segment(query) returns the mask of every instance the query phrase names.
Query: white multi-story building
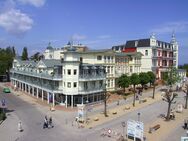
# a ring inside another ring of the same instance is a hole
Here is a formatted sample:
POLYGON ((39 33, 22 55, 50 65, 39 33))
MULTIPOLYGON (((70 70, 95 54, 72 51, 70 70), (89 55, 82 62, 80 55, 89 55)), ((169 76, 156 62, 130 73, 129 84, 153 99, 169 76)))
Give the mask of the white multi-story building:
POLYGON ((153 71, 156 75, 158 78, 162 78, 163 72, 166 72, 169 67, 173 66, 177 68, 178 66, 178 44, 175 38, 175 36, 173 33, 172 38, 170 43, 169 43, 157 40, 153 34, 150 38, 146 39, 131 40, 126 42, 126 44, 112 47, 113 50, 118 51, 122 51, 128 48, 133 48, 137 50, 137 52, 139 52, 143 54, 141 61, 141 72, 153 71))
MULTIPOLYGON (((106 71, 106 89, 107 91, 111 91, 115 90, 116 78, 120 77, 121 75, 125 73, 130 75, 130 74, 134 73, 138 73, 140 72, 141 62, 141 60, 140 62, 142 56, 141 53, 135 52, 117 52, 110 49, 98 50, 89 50, 86 46, 80 45, 72 45, 73 48, 77 49, 78 55, 79 53, 80 60, 82 63, 86 63, 96 65, 103 65, 106 71), (126 63, 125 61, 126 59, 126 63)), ((69 44, 64 47, 65 48, 59 49, 54 49, 49 45, 44 53, 45 58, 52 59, 63 59, 67 49, 70 48, 71 44, 69 44)))
POLYGON ((61 104, 66 106, 70 106, 72 107, 78 104, 93 103, 103 100, 103 96, 106 88, 105 87, 106 75, 105 70, 103 66, 99 64, 90 64, 81 62, 79 53, 74 50, 74 48, 69 48, 64 54, 63 59, 59 60, 51 59, 40 60, 39 62, 31 61, 22 61, 19 59, 15 59, 13 63, 13 67, 11 71, 11 82, 17 90, 17 88, 39 98, 43 101, 47 101, 47 103, 52 103, 53 105, 57 104, 61 104))

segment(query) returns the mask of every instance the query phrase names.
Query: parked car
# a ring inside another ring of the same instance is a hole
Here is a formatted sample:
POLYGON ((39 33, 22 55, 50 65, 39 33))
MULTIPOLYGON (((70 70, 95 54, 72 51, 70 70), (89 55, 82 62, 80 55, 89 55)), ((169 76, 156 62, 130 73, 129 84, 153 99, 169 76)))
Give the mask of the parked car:
POLYGON ((4 88, 3 91, 5 93, 10 93, 11 92, 9 88, 4 88))

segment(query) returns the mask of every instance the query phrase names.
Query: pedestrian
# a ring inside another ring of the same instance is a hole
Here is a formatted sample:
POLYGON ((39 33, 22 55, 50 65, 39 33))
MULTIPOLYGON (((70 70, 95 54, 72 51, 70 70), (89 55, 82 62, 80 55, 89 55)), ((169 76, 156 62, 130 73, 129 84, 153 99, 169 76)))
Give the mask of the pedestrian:
POLYGON ((139 98, 137 94, 136 96, 136 100, 139 100, 139 98))
POLYGON ((18 131, 21 132, 23 131, 22 125, 21 121, 19 121, 18 126, 18 131))
POLYGON ((46 115, 44 119, 43 129, 46 128, 48 128, 48 120, 46 115))
POLYGON ((52 116, 51 118, 50 116, 49 120, 48 124, 49 122, 48 128, 50 126, 52 129, 54 127, 52 123, 52 116))
POLYGON ((187 129, 187 122, 188 121, 184 120, 184 129, 187 129))
POLYGON ((119 99, 117 102, 117 105, 119 105, 119 99))

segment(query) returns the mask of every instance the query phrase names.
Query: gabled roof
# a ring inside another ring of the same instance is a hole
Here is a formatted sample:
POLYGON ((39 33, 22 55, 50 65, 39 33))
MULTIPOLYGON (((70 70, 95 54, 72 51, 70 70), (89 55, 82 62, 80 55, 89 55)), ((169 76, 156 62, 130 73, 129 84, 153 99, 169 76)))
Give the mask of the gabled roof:
POLYGON ((63 65, 61 64, 61 60, 53 59, 44 59, 46 60, 42 60, 44 64, 48 67, 51 67, 63 65))
POLYGON ((116 52, 116 56, 140 56, 140 57, 144 55, 140 52, 127 52, 129 53, 121 52, 116 52))
POLYGON ((114 53, 116 52, 110 49, 101 49, 99 50, 89 50, 82 52, 78 52, 81 54, 95 53, 114 53))

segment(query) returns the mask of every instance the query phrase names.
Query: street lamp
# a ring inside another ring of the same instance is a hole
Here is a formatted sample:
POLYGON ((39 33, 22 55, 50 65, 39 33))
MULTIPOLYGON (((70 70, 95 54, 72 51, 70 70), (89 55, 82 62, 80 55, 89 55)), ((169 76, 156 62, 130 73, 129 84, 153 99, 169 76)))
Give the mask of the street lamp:
POLYGON ((137 113, 138 117, 138 121, 140 121, 140 114, 141 116, 140 112, 137 113))
POLYGON ((186 81, 185 82, 186 89, 185 94, 186 94, 185 99, 185 109, 187 109, 188 101, 188 80, 186 81))
POLYGON ((86 104, 86 123, 88 118, 88 116, 87 118, 88 106, 89 101, 87 99, 86 104))
POLYGON ((123 129, 123 138, 124 140, 124 135, 126 123, 125 122, 121 122, 123 129))

